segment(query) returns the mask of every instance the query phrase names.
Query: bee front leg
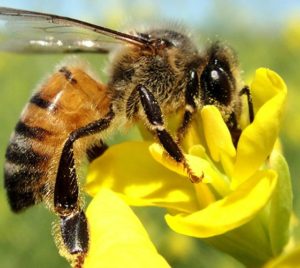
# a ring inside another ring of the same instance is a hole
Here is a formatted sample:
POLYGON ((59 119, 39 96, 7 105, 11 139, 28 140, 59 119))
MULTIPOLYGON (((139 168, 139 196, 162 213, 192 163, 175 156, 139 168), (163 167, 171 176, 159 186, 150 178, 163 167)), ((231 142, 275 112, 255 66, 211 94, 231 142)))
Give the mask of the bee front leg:
POLYGON ((247 96, 248 107, 249 115, 249 122, 252 123, 254 119, 254 112, 252 98, 250 90, 248 86, 244 86, 240 92, 239 93, 240 96, 245 95, 247 96))
MULTIPOLYGON (((231 134, 233 143, 236 148, 242 131, 238 124, 238 121, 235 113, 232 113, 226 123, 231 134)), ((240 96, 245 95, 247 96, 248 108, 249 119, 249 123, 252 123, 254 119, 254 113, 252 99, 249 87, 245 85, 239 93, 240 96)))
POLYGON ((148 123, 150 124, 149 128, 154 132, 155 132, 160 142, 171 158, 173 158, 177 163, 182 163, 188 174, 191 181, 194 183, 201 181, 202 177, 198 177, 194 175, 186 160, 182 151, 177 143, 170 134, 165 128, 165 126, 161 110, 158 103, 155 98, 153 94, 143 86, 140 85, 136 87, 139 94, 142 106, 146 115, 148 123))
POLYGON ((102 119, 93 122, 72 132, 69 136, 64 145, 59 163, 57 175, 54 190, 54 208, 60 219, 60 228, 62 240, 65 247, 69 254, 74 255, 78 255, 76 267, 80 267, 84 260, 84 257, 88 250, 89 242, 88 223, 85 215, 79 204, 79 189, 77 180, 78 180, 76 172, 73 149, 73 145, 76 140, 80 138, 98 133, 108 128, 112 119, 114 118, 114 113, 111 109, 110 112, 102 119))
POLYGON ((200 99, 199 82, 198 76, 195 70, 191 70, 189 74, 187 86, 185 92, 185 110, 181 124, 177 130, 177 141, 180 143, 184 137, 189 126, 192 120, 193 115, 194 115, 197 110, 197 100, 199 100, 200 99))

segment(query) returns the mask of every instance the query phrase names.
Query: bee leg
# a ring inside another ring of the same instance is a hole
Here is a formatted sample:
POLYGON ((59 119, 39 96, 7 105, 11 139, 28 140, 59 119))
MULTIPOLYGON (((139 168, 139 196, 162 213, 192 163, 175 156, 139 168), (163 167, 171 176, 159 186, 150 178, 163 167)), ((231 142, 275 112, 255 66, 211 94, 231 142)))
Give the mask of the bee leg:
POLYGON ((237 120, 236 115, 235 113, 231 113, 229 117, 229 118, 226 123, 229 130, 230 131, 233 144, 235 147, 236 149, 242 131, 238 124, 237 120))
POLYGON ((247 86, 243 87, 242 89, 239 93, 240 97, 242 95, 246 95, 247 97, 248 104, 249 118, 250 123, 252 123, 254 119, 254 112, 252 99, 249 87, 247 86))
MULTIPOLYGON (((233 143, 236 148, 239 140, 242 130, 239 128, 237 120, 235 113, 232 113, 229 118, 226 124, 227 124, 228 128, 230 131, 232 138, 233 143)), ((253 105, 250 91, 248 86, 245 86, 239 93, 240 96, 245 95, 247 96, 248 105, 249 117, 249 122, 252 123, 254 119, 254 116, 253 105)))
POLYGON ((139 92, 140 100, 150 126, 149 128, 154 132, 155 132, 160 142, 171 158, 173 158, 177 163, 182 163, 184 167, 187 171, 190 179, 193 183, 199 182, 202 179, 194 175, 185 158, 183 153, 178 145, 168 131, 165 129, 164 122, 161 110, 157 101, 151 92, 144 87, 140 85, 136 87, 138 92, 139 92))
POLYGON ((189 126, 192 120, 193 115, 194 115, 197 110, 197 107, 196 100, 200 98, 199 85, 199 81, 198 76, 195 70, 191 70, 189 74, 189 78, 185 92, 185 110, 182 121, 180 126, 177 130, 177 141, 180 143, 184 137, 189 126))
POLYGON ((79 191, 73 151, 73 145, 76 140, 83 137, 98 133, 109 127, 111 121, 114 117, 114 113, 111 109, 110 112, 102 119, 93 122, 72 132, 69 136, 64 145, 59 163, 54 192, 54 206, 55 210, 60 217, 60 226, 62 239, 67 251, 71 254, 78 254, 80 259, 82 259, 88 249, 88 244, 89 240, 87 219, 83 211, 80 207, 79 200, 79 191))
POLYGON ((98 144, 94 144, 90 147, 88 148, 86 152, 89 163, 90 163, 95 160, 95 159, 99 157, 108 149, 108 145, 106 144, 101 140, 100 140, 98 144))

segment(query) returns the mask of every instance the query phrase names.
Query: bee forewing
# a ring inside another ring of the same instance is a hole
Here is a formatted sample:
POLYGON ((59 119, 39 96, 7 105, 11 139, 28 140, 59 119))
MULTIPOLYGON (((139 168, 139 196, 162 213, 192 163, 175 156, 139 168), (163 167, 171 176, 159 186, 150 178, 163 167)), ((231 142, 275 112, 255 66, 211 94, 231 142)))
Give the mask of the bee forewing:
MULTIPOLYGON (((0 50, 5 51, 23 52, 42 53, 64 53, 68 52, 79 53, 107 53, 117 46, 117 40, 110 40, 104 36, 100 36, 91 32, 88 32, 77 27, 67 26, 54 26, 48 23, 43 22, 22 20, 22 18, 15 20, 8 20, 6 24, 0 28, 0 50)), ((3 18, 0 14, 0 21, 3 18)))
POLYGON ((130 43, 141 46, 144 45, 144 41, 138 37, 129 35, 96 25, 70 18, 36 12, 0 7, 0 50, 4 51, 25 52, 63 53, 67 52, 80 53, 106 53, 114 49, 122 43, 130 43))

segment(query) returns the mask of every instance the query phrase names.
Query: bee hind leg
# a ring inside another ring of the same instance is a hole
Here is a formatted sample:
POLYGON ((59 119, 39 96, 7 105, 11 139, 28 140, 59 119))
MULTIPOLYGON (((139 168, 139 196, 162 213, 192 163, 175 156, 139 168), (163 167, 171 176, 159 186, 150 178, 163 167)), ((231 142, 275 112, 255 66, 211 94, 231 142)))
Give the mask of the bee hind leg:
POLYGON ((77 177, 74 158, 73 147, 74 142, 78 139, 84 137, 98 133, 109 127, 110 123, 114 116, 114 113, 111 109, 110 112, 104 117, 72 132, 69 136, 64 145, 59 163, 57 175, 54 190, 54 206, 55 212, 60 216, 60 226, 61 238, 65 248, 68 253, 76 256, 76 267, 81 267, 89 246, 89 242, 88 223, 85 214, 80 206, 79 195, 79 189, 77 181, 77 177))
POLYGON ((60 217, 60 226, 62 238, 65 246, 70 254, 86 253, 88 248, 88 238, 87 221, 85 216, 79 205, 79 192, 73 152, 73 141, 69 138, 65 144, 63 150, 60 160, 56 180, 54 192, 54 204, 55 210, 60 217))

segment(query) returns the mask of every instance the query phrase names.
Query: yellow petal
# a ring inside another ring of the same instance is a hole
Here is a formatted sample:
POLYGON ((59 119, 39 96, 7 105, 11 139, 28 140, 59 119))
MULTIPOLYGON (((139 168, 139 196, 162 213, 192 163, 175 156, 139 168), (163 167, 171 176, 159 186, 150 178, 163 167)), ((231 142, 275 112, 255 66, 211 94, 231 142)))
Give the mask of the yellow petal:
POLYGON ((260 100, 266 101, 262 106, 261 106, 256 115, 252 124, 245 128, 241 135, 240 139, 238 143, 236 161, 234 168, 233 175, 232 188, 236 187, 254 173, 264 162, 271 152, 279 133, 281 115, 286 98, 287 93, 285 84, 277 74, 267 69, 259 69, 254 80, 254 85, 257 80, 260 86, 265 88, 268 96, 264 99, 261 95, 260 100), (267 101, 265 99, 270 96, 271 88, 274 94, 267 101))
POLYGON ((280 76, 271 70, 266 68, 260 68, 256 70, 255 77, 251 84, 251 92, 254 109, 256 111, 258 111, 260 107, 264 105, 267 101, 274 97, 279 93, 283 91, 286 93, 286 86, 284 82, 280 76))
POLYGON ((197 198, 192 184, 185 178, 165 168, 154 160, 150 154, 148 148, 151 143, 145 142, 124 142, 124 143, 112 146, 99 158, 94 161, 90 166, 87 178, 87 183, 85 188, 88 193, 93 196, 102 188, 107 188, 122 195, 126 202, 131 205, 142 206, 152 205, 159 206, 186 212, 194 211, 198 209, 197 198))
POLYGON ((149 267, 159 267, 163 268, 170 267, 160 254, 158 254, 147 233, 141 223, 129 207, 115 194, 109 190, 102 190, 94 197, 87 210, 87 218, 89 223, 90 239, 90 248, 84 264, 84 268, 119 268, 128 267, 132 268, 149 267))
POLYGON ((166 215, 167 224, 175 231, 179 233, 195 237, 204 238, 222 234, 228 231, 238 227, 252 219, 268 202, 276 185, 277 179, 277 175, 274 171, 268 170, 263 171, 259 171, 252 177, 242 184, 233 192, 224 198, 218 201, 213 203, 204 209, 191 214, 178 214, 174 216, 166 215))
MULTIPOLYGON (((183 180, 187 181, 188 174, 187 173, 184 167, 176 162, 174 160, 167 156, 162 146, 157 143, 153 143, 149 148, 149 150, 153 158, 159 163, 164 166, 168 169, 178 174, 183 176, 183 180)), ((205 169, 209 168, 209 164, 206 160, 190 155, 185 154, 185 157, 194 174, 195 175, 199 177, 203 175, 205 169)), ((205 178, 204 182, 212 181, 211 180, 209 176, 205 176, 205 178)), ((209 174, 204 174, 207 175, 209 174)))
POLYGON ((216 161, 220 161, 220 155, 225 151, 229 156, 234 157, 236 153, 235 148, 232 142, 231 135, 226 124, 225 123, 219 111, 216 107, 211 105, 207 105, 201 110, 201 114, 203 121, 203 125, 205 136, 212 158, 216 161))
POLYGON ((221 115, 221 114, 215 106, 209 105, 203 108, 201 112, 203 123, 204 132, 206 140, 212 159, 217 162, 221 161, 221 162, 226 173, 230 176, 232 171, 233 166, 233 162, 236 155, 236 150, 233 144, 230 132, 221 115))
MULTIPOLYGON (((215 190, 219 195, 223 196, 227 194, 229 189, 229 185, 224 176, 207 160, 201 157, 200 155, 203 155, 203 150, 199 150, 199 144, 191 148, 191 154, 184 154, 191 169, 195 175, 199 176, 203 175, 204 177, 202 181, 198 184, 203 184, 203 187, 197 187, 197 184, 193 184, 199 198, 198 190, 200 190, 202 195, 210 196, 209 200, 214 200, 210 188, 206 187, 205 184, 210 184, 215 190), (206 189, 207 193, 202 192, 206 189)), ((192 183, 187 180, 187 173, 181 165, 179 165, 173 160, 165 156, 165 153, 162 147, 159 144, 155 143, 148 147, 154 159, 162 165, 171 170, 185 177, 182 178, 188 182, 186 183, 192 183)), ((203 202, 205 203, 210 201, 206 200, 207 202, 203 202)), ((203 199, 200 203, 202 204, 203 199)), ((202 207, 202 205, 199 206, 202 207)))
MULTIPOLYGON (((209 160, 210 158, 206 155, 205 150, 202 146, 198 144, 191 147, 189 151, 189 154, 193 156, 197 156, 197 157, 206 159, 210 165, 204 172, 205 175, 207 171, 210 175, 210 182, 209 180, 210 185, 214 188, 214 192, 218 194, 218 196, 223 197, 229 194, 231 190, 230 189, 230 182, 227 176, 220 172, 213 162, 209 160)), ((203 195, 203 193, 198 193, 198 199, 200 198, 199 195, 203 195)), ((197 167, 192 167, 193 169, 197 167)), ((196 186, 195 184, 195 188, 197 188, 196 186)))
MULTIPOLYGON (((214 196, 207 184, 203 182, 212 183, 216 180, 218 180, 218 175, 212 168, 207 161, 196 156, 190 155, 185 154, 185 158, 186 158, 188 162, 190 167, 196 176, 200 176, 204 175, 204 178, 202 182, 193 184, 195 193, 197 198, 198 209, 197 210, 205 207, 216 200, 214 196)), ((183 167, 179 165, 173 160, 166 156, 163 147, 156 143, 153 143, 149 148, 149 150, 154 159, 158 162, 163 166, 170 170, 182 175, 182 179, 185 183, 192 184, 188 179, 187 174, 183 167)))

